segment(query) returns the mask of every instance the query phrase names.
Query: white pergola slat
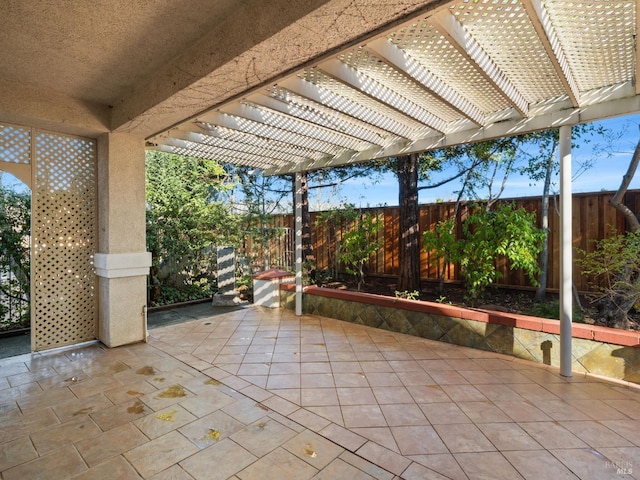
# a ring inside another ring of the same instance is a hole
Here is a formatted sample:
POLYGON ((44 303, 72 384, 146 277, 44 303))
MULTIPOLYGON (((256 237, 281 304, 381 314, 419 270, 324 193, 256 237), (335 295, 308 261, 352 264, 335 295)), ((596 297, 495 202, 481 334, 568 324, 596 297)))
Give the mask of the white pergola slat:
POLYGON ((637 0, 600 0, 573 2, 562 0, 457 0, 411 18, 342 49, 223 104, 149 140, 149 147, 238 163, 250 162, 269 176, 369 160, 564 125, 571 125, 604 117, 636 112, 638 103, 637 0))

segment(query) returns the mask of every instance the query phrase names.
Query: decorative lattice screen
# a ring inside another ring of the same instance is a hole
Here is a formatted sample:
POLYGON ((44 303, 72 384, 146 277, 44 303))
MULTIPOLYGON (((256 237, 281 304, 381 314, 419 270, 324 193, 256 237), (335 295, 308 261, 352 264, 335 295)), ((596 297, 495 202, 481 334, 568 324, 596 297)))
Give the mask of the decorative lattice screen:
POLYGON ((96 335, 97 301, 96 280, 93 268, 93 255, 97 248, 96 227, 96 146, 94 140, 36 131, 34 137, 35 151, 32 196, 32 349, 36 351, 73 344, 95 339, 96 335))

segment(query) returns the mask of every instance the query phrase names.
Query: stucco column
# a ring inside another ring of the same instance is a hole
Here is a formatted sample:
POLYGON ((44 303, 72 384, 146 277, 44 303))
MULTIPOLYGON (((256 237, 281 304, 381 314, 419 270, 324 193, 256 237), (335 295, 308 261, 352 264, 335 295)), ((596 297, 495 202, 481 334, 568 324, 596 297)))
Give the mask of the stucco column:
POLYGON ((146 340, 146 317, 147 277, 151 263, 151 254, 146 251, 145 206, 145 160, 144 139, 126 134, 110 133, 98 138, 98 213, 99 235, 98 250, 94 258, 99 287, 99 338, 105 345, 112 347, 146 340))

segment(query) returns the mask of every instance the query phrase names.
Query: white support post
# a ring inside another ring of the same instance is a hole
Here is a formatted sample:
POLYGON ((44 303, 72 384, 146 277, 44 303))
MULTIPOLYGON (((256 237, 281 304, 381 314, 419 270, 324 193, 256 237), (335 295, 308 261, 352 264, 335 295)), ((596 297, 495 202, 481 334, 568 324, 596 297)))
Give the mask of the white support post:
POLYGON ((295 176, 294 208, 295 224, 295 313, 298 317, 302 315, 302 294, 303 290, 302 277, 302 181, 300 173, 296 173, 295 176))
POLYGON ((559 131, 560 149, 560 220, 561 224, 560 241, 560 375, 567 377, 572 377, 572 314, 573 310, 572 279, 573 258, 572 251, 572 219, 571 152, 571 126, 562 126, 559 131))

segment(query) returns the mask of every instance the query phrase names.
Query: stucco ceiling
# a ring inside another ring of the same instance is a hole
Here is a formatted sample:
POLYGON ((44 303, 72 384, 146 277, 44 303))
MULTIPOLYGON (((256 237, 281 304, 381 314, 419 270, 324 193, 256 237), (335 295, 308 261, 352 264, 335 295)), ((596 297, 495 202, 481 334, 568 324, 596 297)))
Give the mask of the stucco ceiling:
POLYGON ((638 0, 393 0, 192 0, 186 1, 63 0, 0 1, 0 120, 93 136, 112 131, 145 138, 150 147, 248 165, 277 174, 390 156, 640 111, 636 41, 638 0))

